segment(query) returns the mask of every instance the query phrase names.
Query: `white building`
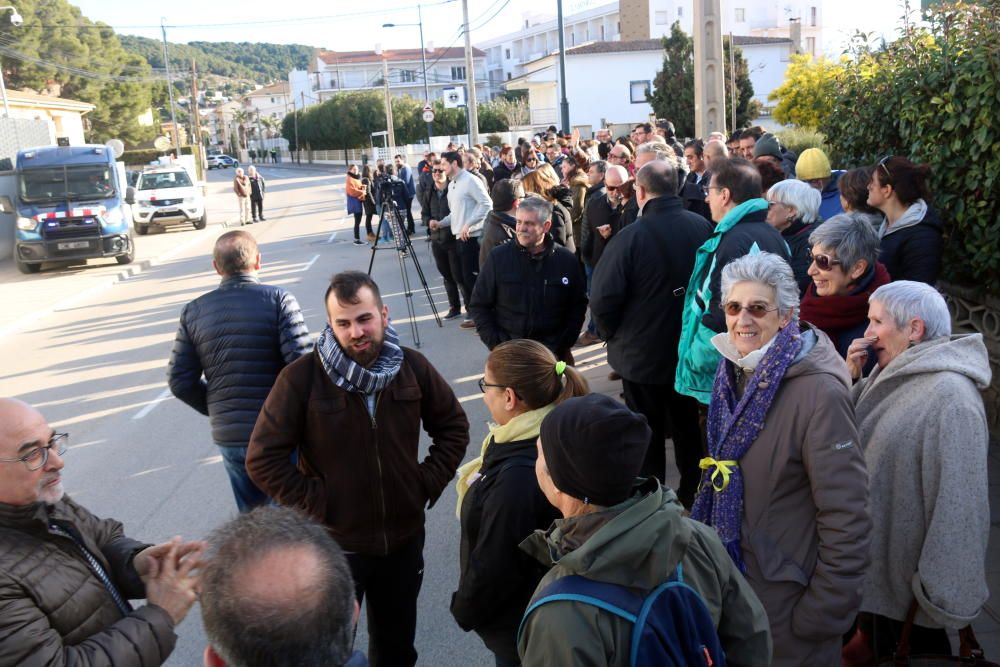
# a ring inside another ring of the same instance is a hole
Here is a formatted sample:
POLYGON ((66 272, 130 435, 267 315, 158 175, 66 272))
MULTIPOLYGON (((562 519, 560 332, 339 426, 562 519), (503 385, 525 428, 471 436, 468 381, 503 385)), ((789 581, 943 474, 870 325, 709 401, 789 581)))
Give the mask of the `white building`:
POLYGON ((273 118, 278 120, 283 119, 286 114, 291 112, 291 96, 289 83, 284 81, 261 87, 245 95, 241 99, 244 108, 256 116, 273 118))
MULTIPOLYGON (((383 85, 383 58, 387 62, 390 93, 395 96, 407 95, 419 100, 424 99, 424 80, 420 49, 393 49, 378 53, 371 51, 344 52, 317 50, 308 70, 294 70, 289 73, 290 96, 298 108, 308 107, 341 92, 381 89, 383 85)), ((431 101, 442 98, 444 89, 467 85, 465 53, 463 48, 428 49, 423 57, 427 68, 427 85, 431 101)), ((474 78, 478 101, 485 101, 502 92, 502 88, 490 86, 487 76, 484 52, 473 48, 474 78)))
POLYGON ((72 146, 85 144, 85 122, 83 116, 96 108, 93 104, 59 97, 54 95, 44 95, 33 92, 10 90, 6 92, 9 117, 41 121, 47 124, 50 138, 49 144, 55 145, 58 138, 66 138, 72 146))
MULTIPOLYGON (((900 0, 723 0, 722 33, 746 37, 789 37, 792 20, 798 20, 801 27, 801 48, 806 53, 836 55, 841 52, 851 36, 859 29, 891 38, 902 9, 900 0)), ((592 41, 632 41, 658 38, 669 33, 673 23, 680 20, 680 26, 688 35, 692 32, 693 0, 620 0, 564 16, 565 42, 566 49, 592 41)), ((517 31, 478 44, 485 51, 490 81, 496 84, 525 74, 525 65, 558 49, 558 32, 555 17, 527 13, 517 31)))
MULTIPOLYGON (((651 91, 656 74, 663 66, 663 48, 659 38, 629 41, 596 42, 566 49, 566 76, 571 126, 580 128, 583 134, 611 124, 634 124, 648 121, 653 110, 646 100, 646 92, 651 91)), ((557 55, 551 54, 524 64, 525 74, 506 82, 509 90, 527 90, 531 113, 530 124, 537 127, 559 123, 558 102, 559 76, 557 55)), ((767 94, 781 83, 793 44, 790 39, 778 37, 733 37, 748 63, 756 99, 766 104, 767 94)))

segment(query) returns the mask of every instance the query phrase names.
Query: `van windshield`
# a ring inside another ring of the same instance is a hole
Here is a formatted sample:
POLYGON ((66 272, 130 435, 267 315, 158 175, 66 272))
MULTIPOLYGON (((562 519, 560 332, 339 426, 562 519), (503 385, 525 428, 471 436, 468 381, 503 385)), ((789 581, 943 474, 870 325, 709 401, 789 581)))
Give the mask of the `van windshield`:
POLYGON ((186 171, 171 171, 169 172, 155 172, 143 173, 140 177, 136 189, 139 190, 148 190, 187 187, 192 187, 192 182, 186 171))
POLYGON ((66 200, 88 200, 113 197, 115 192, 109 167, 104 165, 86 165, 88 166, 57 167, 22 171, 19 179, 21 200, 27 202, 61 201, 66 200))

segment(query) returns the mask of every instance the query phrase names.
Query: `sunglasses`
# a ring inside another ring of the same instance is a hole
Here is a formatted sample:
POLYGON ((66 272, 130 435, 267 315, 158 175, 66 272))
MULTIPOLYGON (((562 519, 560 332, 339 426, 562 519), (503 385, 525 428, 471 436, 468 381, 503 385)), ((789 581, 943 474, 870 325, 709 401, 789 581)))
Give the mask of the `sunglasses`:
POLYGON ((745 306, 735 301, 731 301, 720 305, 721 308, 727 316, 734 317, 738 316, 745 309, 753 318, 758 319, 762 318, 769 312, 777 311, 777 307, 769 307, 765 304, 758 303, 750 304, 745 306))
POLYGON ((433 169, 432 172, 435 173, 446 173, 446 170, 444 169, 433 169))
POLYGON ((887 178, 891 180, 892 176, 886 164, 887 161, 893 157, 892 155, 887 155, 880 160, 877 164, 877 168, 881 168, 884 172, 887 178))
POLYGON ((537 162, 537 158, 527 158, 524 160, 525 164, 531 163, 535 163, 537 162))
POLYGON ((822 254, 818 254, 814 255, 810 249, 808 256, 811 263, 815 263, 818 269, 825 271, 830 271, 834 265, 842 265, 841 261, 832 258, 828 255, 822 254))

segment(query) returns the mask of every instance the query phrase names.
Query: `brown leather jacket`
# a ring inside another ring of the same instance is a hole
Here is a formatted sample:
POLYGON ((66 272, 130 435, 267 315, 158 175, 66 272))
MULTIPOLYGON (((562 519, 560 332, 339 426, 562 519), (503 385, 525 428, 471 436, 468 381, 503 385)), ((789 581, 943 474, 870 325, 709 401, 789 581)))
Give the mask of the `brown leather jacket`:
POLYGON ((283 505, 294 506, 322 522, 345 550, 366 554, 388 554, 419 533, 423 526, 425 505, 431 507, 453 477, 469 443, 469 421, 447 382, 420 353, 405 347, 401 371, 376 398, 374 415, 369 414, 365 396, 338 388, 328 376, 316 351, 296 360, 281 372, 263 407, 250 440, 246 463, 248 474, 261 489, 283 505), (426 458, 419 460, 421 424, 432 440, 426 458), (298 464, 291 462, 297 451, 298 464))
POLYGON ((249 178, 245 173, 242 177, 238 176, 234 176, 234 180, 233 184, 234 192, 238 197, 249 197, 251 187, 249 178))
POLYGON ((145 598, 145 588, 131 564, 135 554, 149 545, 125 537, 122 525, 113 519, 100 519, 66 497, 54 505, 40 503, 24 506, 0 505, 0 667, 63 665, 73 667, 151 667, 161 665, 173 650, 176 639, 168 612, 155 605, 142 606, 124 617, 71 539, 49 531, 53 521, 65 530, 77 534, 126 599, 145 598))

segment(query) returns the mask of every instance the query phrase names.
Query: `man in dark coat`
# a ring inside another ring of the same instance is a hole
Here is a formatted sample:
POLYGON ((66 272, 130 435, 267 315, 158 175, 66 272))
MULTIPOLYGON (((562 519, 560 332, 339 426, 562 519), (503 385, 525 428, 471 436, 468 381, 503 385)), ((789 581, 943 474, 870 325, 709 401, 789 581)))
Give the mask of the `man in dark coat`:
POLYGON ((585 316, 587 303, 585 277, 573 252, 555 244, 551 234, 552 203, 533 195, 521 200, 517 210, 516 242, 500 245, 491 252, 477 279, 470 306, 470 311, 480 337, 489 349, 507 340, 525 338, 536 340, 547 346, 561 360, 572 363, 570 349, 576 341, 585 316))
POLYGON ((698 214, 685 210, 682 200, 676 195, 676 170, 670 161, 654 160, 640 169, 636 176, 636 196, 643 211, 637 223, 620 230, 614 243, 608 246, 595 270, 591 295, 591 310, 599 331, 608 343, 608 363, 621 375, 626 402, 631 409, 645 415, 652 431, 641 474, 664 480, 666 468, 665 440, 668 416, 672 426, 675 463, 681 475, 678 497, 687 508, 692 504, 700 476, 699 462, 702 454, 697 401, 674 392, 673 380, 677 364, 677 345, 680 335, 684 291, 692 271, 697 250, 711 235, 711 224, 698 214))
POLYGON ((265 221, 263 213, 263 200, 266 188, 266 184, 263 176, 258 173, 255 167, 251 165, 248 169, 247 174, 250 185, 250 202, 251 206, 252 222, 265 221))
POLYGON ((199 578, 192 574, 204 545, 199 542, 182 543, 174 541, 154 546, 125 537, 123 526, 113 519, 101 519, 64 495, 61 474, 69 435, 55 432, 37 410, 16 399, 0 398, 0 666, 52 665, 102 667, 157 667, 166 661, 176 642, 175 630, 196 600, 199 578), (147 605, 134 609, 127 600, 146 598, 147 605))
POLYGON ((257 274, 261 266, 261 257, 255 240, 248 232, 238 230, 222 234, 215 244, 213 266, 223 279, 219 287, 187 304, 183 310, 168 369, 169 388, 173 394, 199 412, 210 417, 213 439, 221 452, 239 510, 244 512, 267 502, 267 497, 246 477, 245 462, 248 443, 260 410, 282 368, 310 350, 311 340, 295 297, 280 287, 259 284, 257 274))
POLYGON ((416 186, 412 170, 407 164, 403 155, 397 154, 395 157, 395 164, 398 176, 403 182, 405 186, 405 210, 407 221, 407 233, 411 234, 415 233, 414 220, 412 213, 412 204, 416 194, 416 186))

